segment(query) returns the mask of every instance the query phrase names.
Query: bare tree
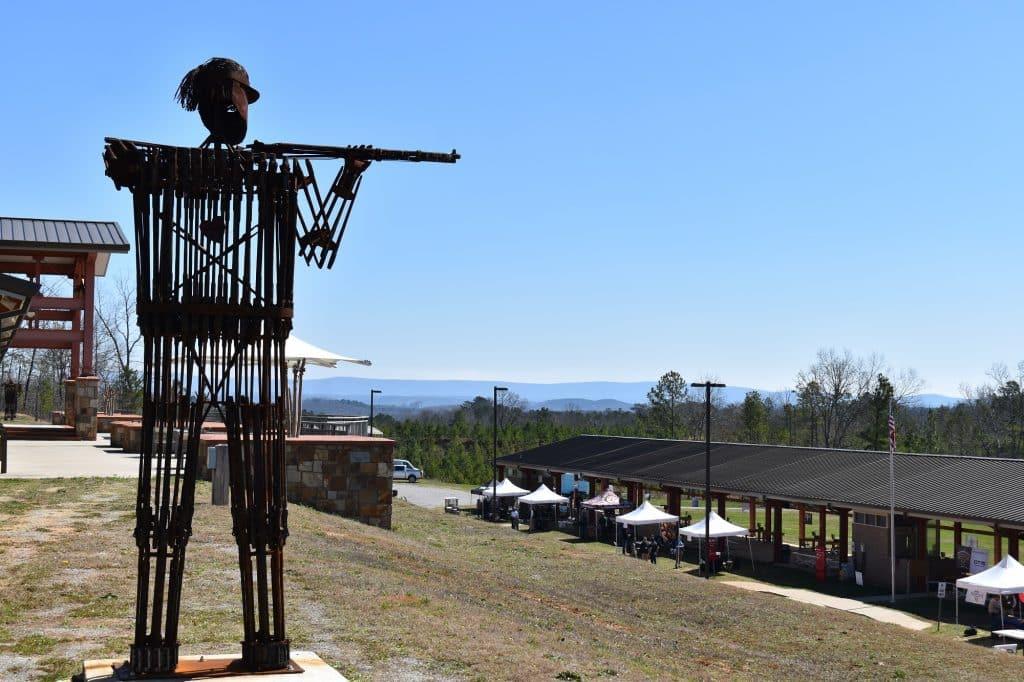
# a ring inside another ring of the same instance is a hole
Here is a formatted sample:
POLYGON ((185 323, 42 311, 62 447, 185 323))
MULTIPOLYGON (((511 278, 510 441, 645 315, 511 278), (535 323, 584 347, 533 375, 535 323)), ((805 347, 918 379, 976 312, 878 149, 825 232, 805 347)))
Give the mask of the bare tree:
POLYGON ((134 287, 127 278, 122 277, 113 281, 109 291, 102 294, 97 308, 98 330, 97 346, 106 362, 113 365, 113 372, 108 372, 107 384, 112 386, 122 408, 132 407, 134 392, 136 388, 138 374, 135 356, 142 337, 135 318, 136 294, 134 287))

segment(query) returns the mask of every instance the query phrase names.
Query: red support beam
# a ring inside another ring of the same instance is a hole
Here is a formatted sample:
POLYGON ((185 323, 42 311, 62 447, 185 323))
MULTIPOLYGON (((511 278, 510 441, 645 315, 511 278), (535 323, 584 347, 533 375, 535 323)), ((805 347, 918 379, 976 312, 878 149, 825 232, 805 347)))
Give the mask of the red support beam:
POLYGON ((849 533, 848 529, 849 523, 849 509, 839 509, 840 525, 840 533, 839 538, 840 544, 839 548, 840 560, 843 564, 848 560, 849 552, 849 533))
POLYGON ((994 537, 994 554, 993 563, 999 563, 1002 559, 1003 554, 1002 551, 1002 532, 998 525, 993 525, 994 537))
POLYGON ((1007 553, 1015 559, 1019 559, 1019 531, 1015 529, 1011 530, 1007 530, 1007 553))
POLYGON ((718 515, 724 519, 726 516, 726 506, 727 496, 724 494, 719 494, 717 497, 718 509, 717 511, 718 515))
POLYGON ((748 531, 752 534, 756 533, 757 523, 757 497, 750 497, 748 501, 748 511, 749 515, 748 522, 748 531))
POLYGON ((824 550, 826 546, 826 528, 827 510, 825 506, 821 505, 818 512, 819 518, 818 546, 824 550))
POLYGON ((80 340, 80 334, 69 330, 21 328, 14 335, 10 346, 16 348, 72 349, 80 340))
POLYGON ((34 311, 43 310, 82 310, 85 306, 84 298, 79 296, 71 297, 61 297, 33 296, 30 306, 30 310, 34 311))
POLYGON ((92 376, 94 372, 94 318, 94 289, 96 253, 91 253, 86 257, 83 287, 83 296, 84 300, 83 321, 82 376, 92 376))
POLYGON ((958 521, 954 523, 953 528, 954 538, 953 542, 954 546, 953 550, 955 555, 959 548, 962 544, 962 523, 958 521))
POLYGON ((798 546, 803 548, 806 536, 806 507, 802 504, 797 504, 798 518, 798 546))

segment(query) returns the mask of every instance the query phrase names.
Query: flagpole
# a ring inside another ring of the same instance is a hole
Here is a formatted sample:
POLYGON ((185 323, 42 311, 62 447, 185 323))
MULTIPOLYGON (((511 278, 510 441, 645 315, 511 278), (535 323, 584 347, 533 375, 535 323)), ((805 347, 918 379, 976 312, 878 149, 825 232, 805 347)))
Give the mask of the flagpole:
POLYGON ((896 437, 895 424, 892 408, 892 402, 890 399, 889 406, 889 417, 888 421, 889 433, 889 467, 890 489, 890 553, 891 575, 891 602, 895 603, 895 569, 896 565, 895 548, 895 491, 894 458, 896 437))

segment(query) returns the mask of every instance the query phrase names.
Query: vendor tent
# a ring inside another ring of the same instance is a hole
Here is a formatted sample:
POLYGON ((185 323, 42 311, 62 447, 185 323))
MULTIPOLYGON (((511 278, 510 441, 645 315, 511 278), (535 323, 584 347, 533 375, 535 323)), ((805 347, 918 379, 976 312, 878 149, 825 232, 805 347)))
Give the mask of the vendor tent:
POLYGON ((713 538, 732 537, 746 537, 750 534, 748 529, 733 524, 727 521, 712 510, 709 516, 702 520, 689 526, 679 529, 681 533, 690 537, 696 537, 703 538, 708 536, 706 531, 710 530, 709 537, 713 538), (710 529, 706 528, 706 522, 710 518, 710 529))
MULTIPOLYGON (((1007 554, 999 563, 983 571, 956 581, 956 588, 959 589, 983 591, 987 594, 1003 595, 1024 593, 1024 566, 1011 556, 1007 554)), ((958 615, 959 595, 957 595, 956 604, 957 611, 956 622, 958 623, 958 615)), ((1002 600, 1000 600, 1000 607, 1002 610, 1002 600)))
POLYGON ((637 525, 644 525, 666 523, 677 523, 679 519, 678 515, 669 514, 660 510, 648 501, 644 501, 642 505, 631 512, 619 516, 616 520, 619 524, 636 526, 637 525))
POLYGON ((569 498, 565 497, 554 492, 544 484, 541 484, 536 490, 528 494, 519 497, 519 503, 531 505, 550 504, 564 504, 569 502, 569 498))
POLYGON ((486 497, 495 496, 499 498, 514 497, 521 497, 529 494, 530 491, 524 489, 517 486, 507 478, 505 478, 497 484, 496 489, 493 481, 481 490, 481 494, 486 497))
POLYGON ((748 542, 748 551, 753 569, 753 556, 748 529, 731 523, 712 511, 709 516, 695 523, 680 529, 680 533, 689 537, 696 538, 700 541, 708 537, 713 538, 746 537, 748 542))
POLYGON ((530 531, 550 529, 556 526, 558 519, 558 505, 569 503, 569 498, 559 495, 542 483, 535 491, 518 498, 517 503, 529 505, 529 527, 530 531))
MULTIPOLYGON (((666 523, 673 523, 678 525, 679 517, 662 511, 650 503, 650 500, 645 500, 641 506, 631 512, 618 516, 616 519, 617 524, 632 526, 648 525, 666 523)), ((616 544, 618 544, 618 525, 616 527, 616 544)))

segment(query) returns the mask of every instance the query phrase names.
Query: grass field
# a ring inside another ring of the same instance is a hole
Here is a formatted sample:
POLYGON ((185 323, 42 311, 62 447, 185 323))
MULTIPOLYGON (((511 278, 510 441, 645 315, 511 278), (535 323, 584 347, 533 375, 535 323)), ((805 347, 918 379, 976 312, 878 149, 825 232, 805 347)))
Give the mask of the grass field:
MULTIPOLYGON (((853 615, 743 591, 693 577, 664 560, 656 566, 623 557, 607 545, 577 543, 562 534, 516 534, 506 527, 400 504, 395 509, 395 530, 390 533, 293 504, 286 567, 289 633, 296 648, 313 649, 353 680, 483 679, 902 679, 906 678, 1007 679, 1024 676, 1024 660, 956 641, 948 627, 940 635, 912 632, 853 615)), ((131 480, 71 479, 0 482, 0 679, 61 679, 76 671, 82 659, 124 655, 131 629, 135 553, 131 538, 134 485, 131 480)), ((227 508, 208 505, 209 488, 200 490, 189 557, 181 634, 183 653, 237 651, 240 634, 235 554, 227 508)))

